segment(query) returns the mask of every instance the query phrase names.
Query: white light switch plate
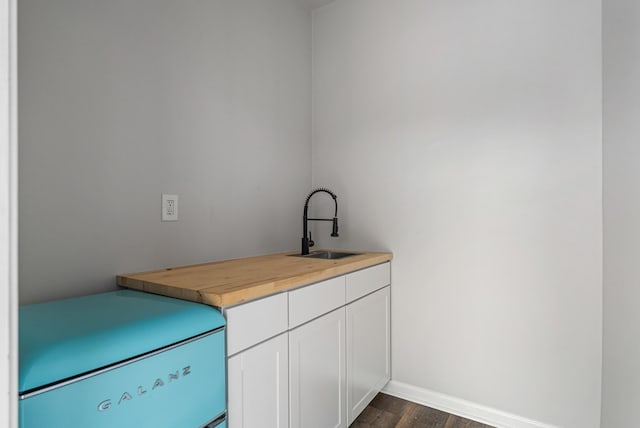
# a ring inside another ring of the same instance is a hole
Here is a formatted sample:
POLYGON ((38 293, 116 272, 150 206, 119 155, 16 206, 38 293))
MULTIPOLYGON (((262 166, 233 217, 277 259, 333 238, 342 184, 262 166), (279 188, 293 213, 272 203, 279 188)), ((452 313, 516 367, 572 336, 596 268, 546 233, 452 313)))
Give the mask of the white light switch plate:
POLYGON ((178 221, 178 195, 172 194, 162 194, 162 221, 178 221))

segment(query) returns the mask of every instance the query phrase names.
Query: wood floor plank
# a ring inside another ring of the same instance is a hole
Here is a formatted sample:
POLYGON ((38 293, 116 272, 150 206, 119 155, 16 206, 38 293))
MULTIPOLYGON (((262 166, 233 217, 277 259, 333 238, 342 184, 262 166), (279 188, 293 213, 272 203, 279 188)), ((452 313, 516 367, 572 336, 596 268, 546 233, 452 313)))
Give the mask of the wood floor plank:
POLYGON ((440 411, 415 404, 409 406, 407 410, 404 414, 395 428, 409 428, 413 427, 430 428, 443 428, 449 415, 440 411))
POLYGON ((494 428, 484 424, 438 410, 385 394, 379 393, 352 424, 350 428, 494 428))
POLYGON ((444 428, 492 428, 482 423, 464 418, 454 415, 450 415, 444 428))
POLYGON ((367 407, 351 426, 353 428, 382 428, 395 427, 400 420, 400 416, 383 410, 375 409, 368 410, 367 407))
POLYGON ((378 393, 369 405, 370 406, 379 409, 384 410, 397 415, 401 416, 406 411, 407 407, 414 403, 394 397, 383 393, 378 393))

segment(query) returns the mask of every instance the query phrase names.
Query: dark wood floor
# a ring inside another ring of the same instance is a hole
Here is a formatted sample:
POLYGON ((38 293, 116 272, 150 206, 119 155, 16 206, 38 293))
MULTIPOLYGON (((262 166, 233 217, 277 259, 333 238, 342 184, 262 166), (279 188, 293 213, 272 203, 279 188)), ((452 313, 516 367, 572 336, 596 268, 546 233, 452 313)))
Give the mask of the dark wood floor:
POLYGON ((379 393, 349 428, 407 428, 411 427, 422 428, 493 428, 487 425, 404 400, 388 395, 379 393))

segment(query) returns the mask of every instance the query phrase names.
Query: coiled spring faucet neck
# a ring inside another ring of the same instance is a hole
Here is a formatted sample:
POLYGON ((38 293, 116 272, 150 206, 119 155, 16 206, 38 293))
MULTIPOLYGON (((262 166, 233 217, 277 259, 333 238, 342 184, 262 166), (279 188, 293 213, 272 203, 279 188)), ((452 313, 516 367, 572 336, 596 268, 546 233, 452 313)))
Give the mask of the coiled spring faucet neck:
POLYGON ((337 196, 333 192, 325 188, 319 188, 314 190, 307 196, 304 207, 303 216, 303 232, 301 254, 304 255, 309 255, 309 247, 313 247, 314 243, 308 230, 308 221, 331 221, 333 224, 331 236, 334 237, 338 237, 338 226, 337 209, 338 211, 337 196), (308 208, 309 202, 312 196, 321 191, 330 195, 334 201, 335 209, 333 218, 308 218, 308 208))

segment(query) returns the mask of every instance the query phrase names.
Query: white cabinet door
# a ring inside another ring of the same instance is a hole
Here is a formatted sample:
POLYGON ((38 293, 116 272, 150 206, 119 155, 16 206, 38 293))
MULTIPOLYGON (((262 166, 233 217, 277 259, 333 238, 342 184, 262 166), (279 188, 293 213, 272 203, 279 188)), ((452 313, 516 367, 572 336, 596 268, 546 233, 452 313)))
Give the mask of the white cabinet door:
POLYGON ((290 428, 335 428, 347 426, 345 390, 346 386, 345 371, 345 309, 343 307, 290 331, 289 335, 290 367, 290 428))
POLYGON ((288 334, 284 333, 254 347, 234 355, 228 359, 228 423, 230 428, 288 428, 288 334))
POLYGON ((347 394, 348 422, 350 425, 390 379, 390 287, 388 286, 346 306, 347 394))

